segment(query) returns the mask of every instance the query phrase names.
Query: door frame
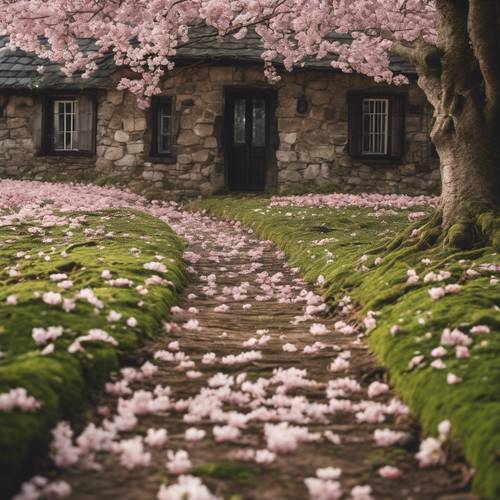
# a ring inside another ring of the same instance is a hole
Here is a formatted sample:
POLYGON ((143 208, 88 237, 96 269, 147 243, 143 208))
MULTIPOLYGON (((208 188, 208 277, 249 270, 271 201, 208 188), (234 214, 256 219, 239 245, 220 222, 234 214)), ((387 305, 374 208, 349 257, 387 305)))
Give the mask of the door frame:
POLYGON ((278 134, 276 118, 277 98, 278 94, 276 88, 270 88, 269 86, 249 85, 243 86, 224 86, 224 93, 223 134, 224 154, 224 183, 227 188, 235 192, 262 192, 268 187, 269 181, 269 170, 276 161, 275 153, 277 148, 278 134), (228 98, 235 98, 239 96, 242 97, 263 97, 266 101, 266 144, 265 148, 266 152, 266 158, 264 167, 265 171, 265 181, 262 189, 233 189, 229 186, 230 152, 230 145, 232 142, 231 133, 234 133, 232 124, 233 116, 229 113, 228 98))

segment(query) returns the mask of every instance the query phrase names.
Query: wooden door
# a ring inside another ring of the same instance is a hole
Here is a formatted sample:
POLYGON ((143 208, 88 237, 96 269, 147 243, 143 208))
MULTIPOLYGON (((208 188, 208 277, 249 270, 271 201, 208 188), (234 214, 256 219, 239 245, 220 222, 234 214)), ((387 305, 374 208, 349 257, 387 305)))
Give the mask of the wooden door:
POLYGON ((264 90, 240 90, 228 89, 226 93, 225 108, 225 148, 226 172, 227 184, 230 189, 240 191, 255 191, 264 190, 266 183, 266 166, 269 155, 269 149, 271 145, 270 134, 271 113, 273 112, 272 101, 272 94, 264 90))

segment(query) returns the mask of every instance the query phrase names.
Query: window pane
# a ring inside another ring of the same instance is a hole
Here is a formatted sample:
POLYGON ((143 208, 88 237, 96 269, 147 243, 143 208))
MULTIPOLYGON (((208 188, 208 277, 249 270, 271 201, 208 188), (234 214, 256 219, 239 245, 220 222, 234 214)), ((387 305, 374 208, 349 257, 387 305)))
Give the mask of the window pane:
POLYGON ((259 147, 264 147, 266 142, 266 120, 265 99, 253 99, 252 129, 252 145, 259 147))
POLYGON ((234 144, 245 144, 246 119, 246 99, 236 99, 234 105, 234 144))
POLYGON ((77 101, 73 100, 56 100, 54 103, 54 149, 63 151, 76 149, 76 142, 78 131, 78 112, 77 101))
POLYGON ((363 99, 363 105, 362 130, 363 138, 363 154, 384 155, 388 153, 388 124, 389 118, 388 114, 389 108, 389 103, 388 99, 363 99))
POLYGON ((171 148, 171 102, 162 102, 158 107, 158 111, 157 126, 158 128, 157 135, 158 153, 166 154, 170 152, 171 148))

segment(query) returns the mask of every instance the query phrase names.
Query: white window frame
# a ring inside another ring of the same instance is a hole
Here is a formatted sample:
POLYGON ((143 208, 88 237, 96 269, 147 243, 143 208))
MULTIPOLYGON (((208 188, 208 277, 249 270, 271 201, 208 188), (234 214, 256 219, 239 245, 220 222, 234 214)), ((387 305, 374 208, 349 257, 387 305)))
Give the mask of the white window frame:
POLYGON ((389 153, 389 139, 390 99, 386 98, 363 98, 362 103, 362 154, 369 156, 387 156, 389 153), (369 130, 365 130, 366 118, 368 116, 369 130), (368 113, 364 111, 368 103, 368 113), (366 147, 366 139, 368 135, 368 147, 366 147))
POLYGON ((54 151, 79 151, 76 146, 78 138, 79 123, 78 122, 78 99, 58 99, 54 101, 54 106, 53 110, 54 114, 54 143, 53 145, 54 151), (60 104, 64 104, 63 123, 63 130, 59 130, 60 117, 59 108, 60 104), (57 137, 62 133, 63 137, 63 143, 62 147, 57 147, 57 137), (66 106, 70 104, 70 112, 66 113, 66 106), (72 127, 74 122, 74 130, 72 127))

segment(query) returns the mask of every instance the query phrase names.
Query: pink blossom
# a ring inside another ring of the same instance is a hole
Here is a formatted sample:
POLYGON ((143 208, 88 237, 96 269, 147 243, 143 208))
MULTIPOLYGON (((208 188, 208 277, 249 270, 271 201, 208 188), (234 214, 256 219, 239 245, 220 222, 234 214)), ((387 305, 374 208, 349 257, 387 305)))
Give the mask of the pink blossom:
POLYGON ((98 451, 111 451, 115 445, 114 440, 116 436, 116 430, 112 428, 97 427, 94 423, 89 423, 78 437, 76 441, 80 454, 89 454, 98 451))
POLYGON ((367 485, 359 485, 352 488, 350 494, 351 492, 351 500, 373 500, 373 498, 371 494, 372 490, 371 486, 367 485))
POLYGON ((390 329, 390 333, 393 337, 394 336, 398 335, 401 331, 401 329, 399 325, 393 325, 390 329))
POLYGON ((146 378, 150 378, 154 375, 155 375, 158 370, 158 367, 152 363, 148 361, 141 366, 141 371, 144 375, 146 378))
POLYGON ((431 356, 436 358, 440 358, 446 356, 447 352, 447 350, 442 346, 438 346, 440 347, 434 348, 431 352, 431 356))
POLYGON ((136 318, 134 317, 129 317, 126 322, 127 326, 134 328, 138 326, 138 322, 136 318))
POLYGON ((142 437, 138 436, 130 439, 120 441, 115 448, 115 452, 120 453, 120 461, 121 465, 130 470, 139 467, 145 467, 149 465, 151 460, 151 452, 144 452, 144 447, 142 437))
POLYGON ((401 476, 402 475, 401 470, 396 467, 391 466, 387 465, 388 466, 381 467, 378 471, 379 475, 384 478, 391 479, 397 478, 401 476))
POLYGON ((324 480, 334 480, 339 479, 343 471, 339 468, 329 467, 325 467, 327 468, 321 468, 316 470, 316 476, 321 479, 324 480))
POLYGON ((70 288, 73 287, 74 284, 72 280, 63 280, 65 281, 61 281, 56 285, 60 288, 65 290, 70 288))
POLYGON ((395 431, 388 429, 376 429, 374 432, 374 439, 377 445, 377 446, 386 447, 391 446, 400 442, 404 438, 405 434, 402 432, 395 431))
POLYGON ((211 494, 207 487, 203 484, 199 478, 188 475, 182 475, 178 478, 178 482, 168 486, 162 485, 158 493, 157 498, 159 500, 180 500, 184 499, 189 500, 221 500, 221 499, 211 494))
POLYGON ((475 326, 470 329, 470 333, 475 334, 487 334, 491 332, 491 330, 489 326, 483 325, 479 325, 475 326))
POLYGON ((52 342, 51 344, 47 344, 43 350, 42 348, 41 355, 47 356, 45 355, 49 355, 53 353, 55 349, 55 346, 52 342))
POLYGON ((55 273, 49 275, 49 279, 52 281, 62 281, 68 279, 68 278, 67 274, 61 273, 55 273))
POLYGON ((465 359, 470 357, 470 353, 468 348, 465 346, 456 346, 456 358, 461 359, 465 359))
POLYGON ((188 428, 185 432, 185 440, 188 441, 199 441, 203 439, 206 435, 206 431, 192 427, 188 428))
POLYGON ((225 356, 221 359, 221 363, 227 365, 243 364, 262 359, 262 353, 259 351, 252 350, 250 351, 244 351, 237 355, 233 355, 233 354, 225 356))
POLYGON ((421 442, 419 450, 416 456, 419 463, 419 466, 424 468, 439 464, 443 464, 445 461, 445 455, 442 449, 441 442, 434 438, 430 437, 421 442))
POLYGON ((184 329, 189 330, 200 331, 201 329, 200 324, 199 326, 199 321, 195 319, 191 319, 187 321, 183 326, 184 329))
POLYGON ((229 425, 224 426, 213 426, 213 433, 214 437, 217 442, 230 441, 234 441, 238 439, 241 435, 241 431, 237 427, 229 425))
POLYGON ((282 346, 282 350, 286 352, 296 352, 298 349, 295 344, 289 343, 287 343, 282 346))
POLYGON ((42 328, 32 328, 32 337, 37 345, 43 345, 47 343, 53 341, 57 339, 63 335, 63 326, 51 326, 46 329, 42 328))
POLYGON ((264 432, 267 444, 267 448, 271 451, 277 453, 290 453, 296 449, 300 443, 317 440, 317 436, 309 434, 308 428, 289 425, 287 422, 282 422, 278 424, 273 424, 267 423, 264 428, 264 432))
POLYGON ((327 327, 323 324, 317 323, 313 323, 309 330, 312 335, 324 335, 328 333, 329 333, 329 331, 327 327))
POLYGON ((176 475, 183 474, 191 470, 192 466, 188 453, 184 450, 178 450, 176 453, 171 450, 167 450, 167 456, 168 460, 166 466, 169 472, 176 475))
POLYGON ((387 384, 376 381, 374 381, 369 385, 368 390, 368 397, 370 398, 374 398, 389 391, 389 387, 387 384))
POLYGON ((312 500, 336 500, 342 498, 342 491, 340 483, 336 481, 327 480, 323 480, 318 478, 305 478, 305 483, 309 493, 309 498, 312 500))
POLYGON ((445 286, 445 289, 446 293, 455 294, 459 293, 460 292, 462 288, 461 285, 457 284, 449 284, 445 286))
POLYGON ((451 430, 451 424, 449 420, 443 420, 443 421, 439 423, 438 428, 439 436, 442 441, 446 440, 451 430))
POLYGON ((341 443, 341 439, 339 435, 332 432, 333 431, 326 430, 328 431, 324 431, 323 434, 326 439, 333 444, 338 445, 341 443))
POLYGON ((113 310, 109 312, 106 318, 108 322, 115 322, 119 321, 122 317, 122 314, 116 311, 113 310))
POLYGON ((35 476, 30 480, 22 484, 20 493, 18 493, 12 500, 35 500, 39 498, 63 498, 67 497, 72 493, 71 486, 66 482, 62 480, 50 482, 45 478, 41 476, 35 476))
POLYGON ((51 445, 51 458, 58 467, 67 467, 73 465, 79 461, 81 451, 78 447, 73 445, 73 431, 67 422, 61 422, 51 431, 53 438, 51 445))
POLYGON ((202 358, 202 363, 205 364, 209 365, 213 364, 217 361, 217 357, 215 353, 211 352, 209 353, 205 353, 202 358))
POLYGON ((349 361, 348 361, 344 359, 339 356, 330 364, 329 369, 330 371, 335 372, 345 371, 349 369, 350 364, 349 361))
POLYGON ((442 287, 436 287, 428 290, 428 293, 432 300, 437 300, 445 296, 445 289, 442 287))
POLYGON ((450 385, 456 385, 461 383, 462 382, 462 378, 452 373, 448 373, 447 376, 447 383, 450 385))
POLYGON ((255 462, 259 463, 260 464, 265 464, 272 463, 276 458, 276 454, 266 449, 261 449, 263 450, 257 450, 255 453, 255 462))
POLYGON ((446 364, 441 360, 443 359, 437 359, 430 363, 430 366, 435 369, 442 369, 446 368, 446 364))
POLYGON ((413 357, 412 357, 409 363, 408 362, 408 367, 410 370, 415 368, 421 364, 425 357, 422 355, 417 355, 413 357))
POLYGON ((154 262, 148 262, 143 265, 144 269, 162 273, 166 273, 168 271, 167 270, 166 266, 162 263, 152 261, 154 262))
POLYGON ((413 269, 411 269, 407 271, 407 282, 405 282, 409 285, 413 285, 419 282, 419 277, 415 270, 413 269))
POLYGON ((33 412, 39 409, 42 405, 42 403, 32 396, 30 396, 25 388, 19 387, 11 390, 5 393, 0 393, 0 411, 9 412, 18 409, 24 412, 33 412))
POLYGON ((6 304, 9 305, 17 305, 17 296, 12 294, 12 295, 7 296, 6 300, 6 304))
POLYGON ((150 447, 157 448, 162 448, 165 444, 168 438, 167 430, 163 429, 157 429, 151 428, 147 430, 147 434, 144 440, 150 447))
POLYGON ((472 343, 472 339, 468 336, 456 328, 452 330, 446 328, 443 332, 441 338, 441 344, 447 346, 458 346, 456 345, 468 346, 472 343))
POLYGON ((61 304, 62 302, 62 297, 60 293, 56 292, 52 292, 48 291, 50 292, 45 292, 42 297, 44 302, 49 305, 53 305, 52 306, 61 304))

